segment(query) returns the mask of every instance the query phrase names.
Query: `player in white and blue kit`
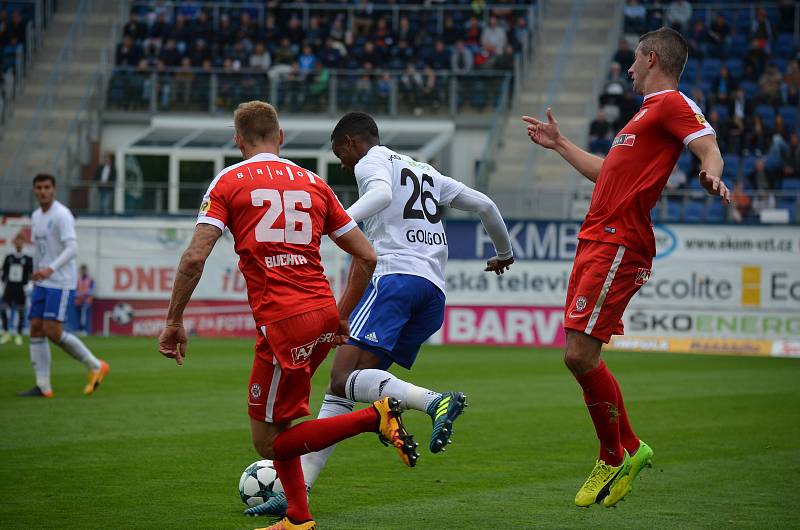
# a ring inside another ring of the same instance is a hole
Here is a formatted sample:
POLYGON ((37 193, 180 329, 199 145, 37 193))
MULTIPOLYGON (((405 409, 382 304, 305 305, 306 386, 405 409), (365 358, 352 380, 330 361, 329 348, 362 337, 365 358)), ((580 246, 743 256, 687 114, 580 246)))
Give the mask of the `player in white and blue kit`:
POLYGON ((89 371, 87 384, 83 392, 88 395, 94 392, 108 371, 108 364, 96 358, 80 339, 63 329, 63 323, 73 300, 77 283, 77 271, 76 267, 77 241, 74 218, 69 209, 55 199, 55 177, 45 174, 38 174, 33 181, 33 189, 40 207, 33 212, 31 236, 35 247, 33 280, 35 285, 31 295, 30 320, 30 357, 36 377, 36 386, 27 391, 18 393, 19 397, 53 397, 50 379, 51 356, 48 338, 77 360, 86 365, 89 371))
MULTIPOLYGON (((361 222, 378 255, 378 262, 372 281, 350 319, 350 341, 336 351, 330 384, 318 417, 323 418, 350 412, 356 402, 370 402, 388 396, 401 400, 403 407, 422 411, 432 416, 433 426, 429 447, 432 453, 443 451, 449 442, 453 423, 466 406, 466 396, 460 392, 435 392, 403 381, 385 370, 394 363, 410 370, 422 344, 442 326, 446 299, 444 270, 448 255, 446 234, 442 222, 442 206, 448 206, 477 213, 494 244, 497 256, 489 261, 485 270, 501 274, 513 263, 511 240, 498 208, 487 196, 439 172, 429 164, 419 162, 380 145, 378 128, 371 116, 353 111, 340 120, 331 136, 333 151, 346 169, 354 174, 361 197, 347 211, 355 221, 361 222)), ((334 449, 330 447, 322 451, 302 456, 302 462, 306 485, 309 490, 334 449)), ((282 515, 286 508, 284 496, 280 493, 262 505, 246 510, 249 515, 267 514, 282 515)))

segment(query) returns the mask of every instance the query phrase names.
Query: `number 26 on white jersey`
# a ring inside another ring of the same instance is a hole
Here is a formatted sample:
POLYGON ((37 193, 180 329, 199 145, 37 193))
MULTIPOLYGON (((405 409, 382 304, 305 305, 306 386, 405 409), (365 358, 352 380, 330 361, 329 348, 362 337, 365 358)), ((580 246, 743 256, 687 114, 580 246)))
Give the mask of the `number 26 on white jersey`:
POLYGON ((265 202, 269 202, 269 207, 255 228, 256 241, 261 242, 283 242, 302 245, 310 243, 312 238, 312 225, 311 218, 308 212, 296 209, 298 204, 304 208, 310 208, 312 204, 310 194, 302 190, 285 190, 282 198, 280 191, 273 189, 256 189, 251 192, 252 205, 256 207, 263 207, 265 202), (285 228, 272 227, 283 211, 285 219, 285 228), (299 229, 295 228, 299 224, 299 229))

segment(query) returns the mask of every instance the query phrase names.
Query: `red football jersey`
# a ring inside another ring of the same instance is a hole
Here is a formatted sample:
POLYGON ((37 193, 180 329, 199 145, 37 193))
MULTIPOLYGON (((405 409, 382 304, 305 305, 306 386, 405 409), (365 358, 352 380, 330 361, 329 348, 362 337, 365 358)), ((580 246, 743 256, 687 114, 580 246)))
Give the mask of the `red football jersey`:
POLYGON ((331 304, 335 302, 321 262, 320 251, 321 236, 326 234, 335 239, 356 226, 327 184, 315 174, 290 161, 268 153, 260 153, 245 161, 226 168, 212 181, 204 198, 197 222, 211 224, 223 230, 227 225, 234 239, 234 248, 239 257, 239 267, 245 278, 249 302, 257 325, 264 325, 331 304))
POLYGON ((684 146, 696 138, 715 133, 714 129, 708 124, 698 106, 681 92, 674 90, 667 90, 646 95, 640 110, 617 135, 608 154, 603 163, 597 180, 590 207, 577 238, 614 243, 648 256, 656 256, 655 244, 650 213, 660 196, 684 146))

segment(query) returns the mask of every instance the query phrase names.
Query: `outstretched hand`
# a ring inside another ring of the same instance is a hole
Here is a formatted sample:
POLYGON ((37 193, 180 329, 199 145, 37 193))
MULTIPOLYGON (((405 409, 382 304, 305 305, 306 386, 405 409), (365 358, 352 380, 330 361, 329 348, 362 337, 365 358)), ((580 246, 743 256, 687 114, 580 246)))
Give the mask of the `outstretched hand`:
POLYGON ((168 324, 162 331, 159 336, 159 352, 165 357, 174 359, 178 365, 182 365, 186 354, 187 344, 187 337, 186 332, 182 324, 178 323, 168 324))
POLYGON ((711 195, 717 195, 721 197, 726 205, 731 203, 731 192, 727 186, 720 177, 710 174, 705 170, 701 170, 699 174, 699 180, 703 188, 711 195))
POLYGON ((558 122, 554 119, 551 107, 546 110, 547 116, 547 123, 543 122, 535 118, 528 116, 522 116, 522 120, 528 124, 527 131, 529 138, 535 143, 545 148, 554 149, 561 134, 558 126, 558 122))
POLYGON ((496 256, 487 261, 487 265, 484 270, 487 272, 494 272, 498 276, 504 273, 505 271, 510 269, 510 265, 514 263, 514 259, 513 257, 503 260, 499 260, 496 256))

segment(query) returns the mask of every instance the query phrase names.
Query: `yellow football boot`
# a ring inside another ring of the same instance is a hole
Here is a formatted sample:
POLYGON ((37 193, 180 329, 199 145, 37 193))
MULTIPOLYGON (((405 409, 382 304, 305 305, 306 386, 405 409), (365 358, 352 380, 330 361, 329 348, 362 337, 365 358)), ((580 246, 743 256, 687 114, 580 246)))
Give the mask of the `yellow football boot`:
POLYGON ((109 366, 106 362, 101 360, 101 365, 98 370, 90 371, 88 375, 88 381, 83 391, 85 395, 89 395, 93 394, 105 377, 109 370, 109 366))
POLYGON ((378 432, 380 441, 386 446, 393 445, 397 450, 404 464, 409 467, 414 467, 419 455, 416 451, 417 444, 414 440, 412 435, 408 433, 402 423, 400 403, 396 398, 386 397, 374 402, 373 405, 380 417, 380 422, 378 432))
POLYGON ((631 459, 626 450, 623 461, 619 466, 612 466, 608 465, 602 460, 598 460, 594 468, 585 482, 576 495, 575 500, 576 505, 582 507, 587 507, 602 501, 608 496, 611 489, 615 483, 629 472, 631 467, 631 459))
POLYGON ((316 530, 317 527, 315 521, 312 520, 297 524, 290 521, 288 517, 285 517, 279 521, 275 524, 266 528, 256 529, 257 530, 316 530))
POLYGON ((632 491, 633 482, 641 470, 645 467, 652 467, 652 462, 653 450, 644 442, 640 440, 640 447, 631 458, 631 467, 628 473, 615 482, 608 495, 603 501, 604 506, 611 507, 621 500, 632 491))

